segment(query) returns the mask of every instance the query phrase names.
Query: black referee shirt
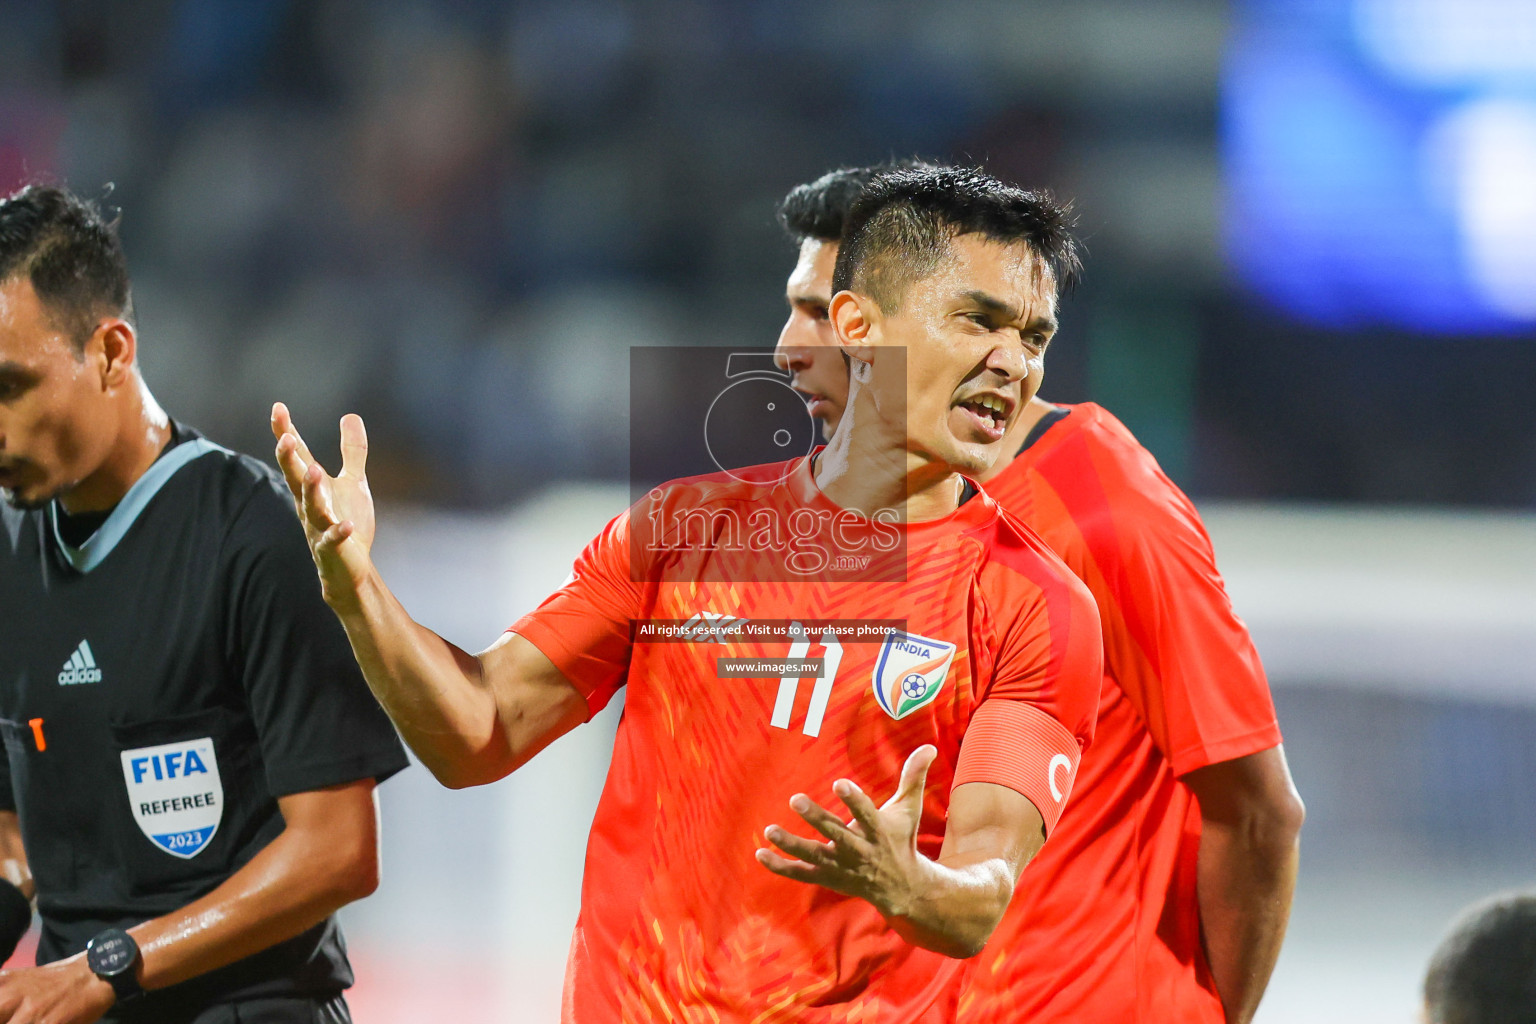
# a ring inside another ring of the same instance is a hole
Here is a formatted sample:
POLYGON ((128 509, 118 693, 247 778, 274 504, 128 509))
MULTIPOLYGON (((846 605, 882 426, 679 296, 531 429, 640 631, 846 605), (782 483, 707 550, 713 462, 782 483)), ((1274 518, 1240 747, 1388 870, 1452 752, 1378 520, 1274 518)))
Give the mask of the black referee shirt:
MULTIPOLYGON (((0 503, 0 726, 7 758, 0 762, 0 807, 18 810, 43 926, 38 955, 41 964, 77 953, 97 932, 169 913, 214 889, 283 830, 276 797, 372 777, 381 781, 407 764, 400 742, 363 681, 341 626, 324 603, 305 539, 280 476, 257 460, 230 452, 177 424, 173 442, 100 525, 61 518, 56 503, 44 511, 20 513, 0 503)), ((163 1019, 174 1009, 255 996, 334 994, 353 980, 338 926, 331 920, 264 952, 147 998, 134 1018, 163 1019)))

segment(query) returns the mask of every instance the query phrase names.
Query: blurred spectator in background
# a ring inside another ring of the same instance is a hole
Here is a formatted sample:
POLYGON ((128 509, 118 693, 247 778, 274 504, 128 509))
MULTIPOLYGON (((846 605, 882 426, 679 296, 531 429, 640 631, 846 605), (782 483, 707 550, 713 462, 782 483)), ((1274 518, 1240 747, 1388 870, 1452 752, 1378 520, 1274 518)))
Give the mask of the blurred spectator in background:
POLYGON ((1536 1024, 1536 893, 1519 893, 1495 897, 1471 908, 1456 922, 1433 954, 1424 983, 1425 1018, 1428 1024, 1536 1024))

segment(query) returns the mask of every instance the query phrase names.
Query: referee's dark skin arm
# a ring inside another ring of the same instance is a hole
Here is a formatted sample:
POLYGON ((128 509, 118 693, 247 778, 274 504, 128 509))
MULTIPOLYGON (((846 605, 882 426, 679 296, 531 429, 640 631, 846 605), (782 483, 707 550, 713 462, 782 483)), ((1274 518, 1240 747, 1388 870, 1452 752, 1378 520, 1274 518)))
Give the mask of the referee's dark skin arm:
MULTIPOLYGON (((379 880, 378 819, 372 778, 278 798, 285 829, 250 861, 210 893, 173 913, 128 929, 141 948, 140 982, 146 990, 163 988, 240 960, 303 932, 348 903, 373 893, 379 880)), ((0 972, 0 1021, 4 1024, 91 1024, 114 1004, 112 988, 89 971, 83 953, 50 965, 0 972)), ((29 879, 14 813, 0 813, 0 867, 9 876, 13 859, 22 877, 29 879)))

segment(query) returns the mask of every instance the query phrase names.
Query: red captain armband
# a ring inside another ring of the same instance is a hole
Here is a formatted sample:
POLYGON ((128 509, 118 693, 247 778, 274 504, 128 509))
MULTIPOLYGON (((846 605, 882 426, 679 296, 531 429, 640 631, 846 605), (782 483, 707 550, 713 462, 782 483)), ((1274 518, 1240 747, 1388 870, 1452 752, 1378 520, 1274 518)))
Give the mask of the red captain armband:
POLYGON ((1047 835, 1052 831, 1071 792, 1082 751, 1074 735, 1053 717, 1028 703, 1003 697, 984 701, 975 712, 963 739, 953 786, 982 781, 1010 788, 1029 799, 1041 813, 1047 835))

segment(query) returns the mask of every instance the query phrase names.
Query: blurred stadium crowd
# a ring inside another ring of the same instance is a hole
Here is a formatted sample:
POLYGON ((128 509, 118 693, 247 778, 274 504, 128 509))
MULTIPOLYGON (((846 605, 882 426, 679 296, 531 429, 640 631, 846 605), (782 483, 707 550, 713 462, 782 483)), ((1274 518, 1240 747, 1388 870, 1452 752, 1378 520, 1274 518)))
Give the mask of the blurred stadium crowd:
POLYGON ((627 348, 638 344, 770 344, 782 315, 776 291, 792 252, 771 218, 774 199, 831 166, 906 154, 983 159, 998 175, 1077 197, 1092 258, 1053 355, 1048 396, 1110 404, 1196 495, 1462 501, 1522 506, 1536 501, 1536 446, 1509 404, 1536 386, 1536 346, 1464 338, 1447 358, 1444 339, 1387 333, 1338 339, 1241 298, 1223 273, 1217 132, 1227 4, 1206 0, 1154 5, 973 2, 960 11, 910 0, 883 5, 877 20, 852 3, 580 0, 574 3, 145 0, 131 4, 12 0, 0 38, 0 186, 49 177, 123 207, 151 383, 173 411, 237 448, 265 449, 265 405, 281 389, 313 431, 355 408, 376 424, 376 476, 383 495, 495 506, 557 477, 620 478, 625 468, 627 348), (1424 415, 1439 400, 1456 411, 1424 415))

